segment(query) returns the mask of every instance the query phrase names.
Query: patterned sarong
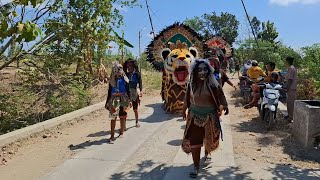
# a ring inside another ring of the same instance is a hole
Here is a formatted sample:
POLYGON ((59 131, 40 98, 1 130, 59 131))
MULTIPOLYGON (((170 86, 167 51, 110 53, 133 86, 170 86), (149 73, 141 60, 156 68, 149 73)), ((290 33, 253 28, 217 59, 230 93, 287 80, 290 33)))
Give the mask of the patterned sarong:
POLYGON ((190 153, 191 151, 190 140, 186 138, 191 122, 193 119, 195 125, 200 127, 204 127, 205 128, 205 132, 204 143, 206 152, 210 153, 218 148, 219 144, 219 140, 220 134, 221 132, 221 139, 222 137, 222 133, 220 121, 216 109, 212 107, 201 107, 193 105, 189 106, 189 111, 187 119, 187 123, 182 144, 182 148, 186 153, 190 153))
POLYGON ((118 117, 120 109, 120 107, 123 107, 124 111, 128 111, 130 107, 129 106, 130 102, 128 96, 127 97, 126 93, 113 93, 109 101, 108 102, 107 106, 109 111, 109 116, 110 118, 114 118, 118 117))

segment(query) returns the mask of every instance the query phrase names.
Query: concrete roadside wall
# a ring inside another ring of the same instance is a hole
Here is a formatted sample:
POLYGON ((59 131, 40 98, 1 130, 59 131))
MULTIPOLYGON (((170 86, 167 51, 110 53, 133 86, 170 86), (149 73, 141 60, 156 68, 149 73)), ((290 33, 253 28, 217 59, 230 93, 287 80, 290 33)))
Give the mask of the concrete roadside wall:
POLYGON ((2 147, 9 144, 17 141, 21 139, 26 138, 32 135, 57 126, 61 124, 66 122, 71 121, 84 115, 89 114, 104 107, 105 103, 106 102, 101 102, 96 104, 80 109, 63 115, 52 119, 47 120, 43 122, 26 127, 6 134, 0 136, 0 147, 2 147))

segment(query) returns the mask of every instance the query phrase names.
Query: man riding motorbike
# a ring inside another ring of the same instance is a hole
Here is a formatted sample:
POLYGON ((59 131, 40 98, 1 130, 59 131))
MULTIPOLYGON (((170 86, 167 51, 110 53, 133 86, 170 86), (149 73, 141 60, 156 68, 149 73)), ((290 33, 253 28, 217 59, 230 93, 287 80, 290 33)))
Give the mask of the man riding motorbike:
POLYGON ((258 62, 255 60, 253 60, 252 63, 252 67, 249 68, 247 72, 247 76, 252 80, 255 82, 258 82, 258 77, 259 79, 262 75, 262 77, 266 77, 267 76, 263 70, 258 66, 258 62))
POLYGON ((257 105, 260 98, 260 88, 258 84, 255 83, 259 82, 259 79, 262 75, 262 77, 266 77, 267 76, 262 69, 258 66, 258 62, 255 60, 253 60, 252 63, 252 67, 249 68, 247 72, 247 76, 249 77, 251 81, 256 82, 251 85, 252 93, 252 99, 250 103, 244 106, 245 109, 250 108, 257 105))
POLYGON ((279 73, 279 71, 274 68, 276 68, 276 64, 273 62, 269 62, 266 64, 267 74, 266 72, 267 76, 265 79, 265 81, 270 83, 271 81, 271 74, 275 72, 275 73, 279 73))
MULTIPOLYGON (((258 102, 261 96, 262 96, 263 88, 264 87, 262 87, 257 84, 253 84, 252 86, 253 92, 253 97, 252 101, 248 104, 243 107, 246 109, 251 108, 258 105, 258 102)), ((280 83, 278 82, 279 76, 277 72, 274 72, 270 74, 270 78, 269 82, 267 81, 265 82, 267 82, 273 86, 275 86, 275 85, 280 83)))
POLYGON ((248 69, 252 67, 252 63, 251 60, 248 60, 244 65, 242 73, 242 76, 247 76, 247 73, 248 69))

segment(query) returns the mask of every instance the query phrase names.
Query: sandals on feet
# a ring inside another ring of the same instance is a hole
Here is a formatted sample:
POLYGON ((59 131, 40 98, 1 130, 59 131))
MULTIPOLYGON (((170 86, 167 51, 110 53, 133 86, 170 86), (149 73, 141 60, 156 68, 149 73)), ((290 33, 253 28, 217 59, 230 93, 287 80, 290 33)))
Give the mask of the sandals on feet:
POLYGON ((205 162, 211 161, 211 157, 207 155, 205 155, 205 162))
POLYGON ((194 171, 190 172, 189 175, 191 178, 197 178, 199 172, 199 168, 194 168, 194 171))
POLYGON ((115 141, 115 137, 110 137, 109 140, 110 142, 115 141))
POLYGON ((138 123, 136 123, 136 128, 139 128, 140 126, 140 124, 138 123))

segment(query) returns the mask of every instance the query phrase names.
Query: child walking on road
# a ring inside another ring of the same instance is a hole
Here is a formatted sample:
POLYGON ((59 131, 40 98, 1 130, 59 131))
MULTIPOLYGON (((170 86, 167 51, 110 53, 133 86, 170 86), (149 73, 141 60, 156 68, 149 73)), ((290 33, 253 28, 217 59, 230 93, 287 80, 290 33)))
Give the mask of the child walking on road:
POLYGON ((131 96, 131 99, 133 107, 134 113, 135 113, 136 125, 137 128, 140 127, 139 120, 138 107, 140 104, 140 97, 142 97, 142 80, 137 61, 130 58, 124 63, 124 70, 126 74, 129 79, 129 88, 131 96), (140 91, 139 94, 137 89, 139 85, 139 89, 140 91))
POLYGON ((105 106, 106 109, 109 110, 109 116, 111 120, 111 134, 110 141, 114 141, 115 139, 115 135, 114 137, 115 132, 116 120, 119 115, 120 121, 120 135, 124 134, 125 127, 125 123, 127 116, 127 112, 131 105, 130 98, 129 84, 129 80, 127 76, 125 74, 123 70, 123 66, 117 62, 114 62, 112 67, 112 71, 109 84, 107 99, 105 106))

